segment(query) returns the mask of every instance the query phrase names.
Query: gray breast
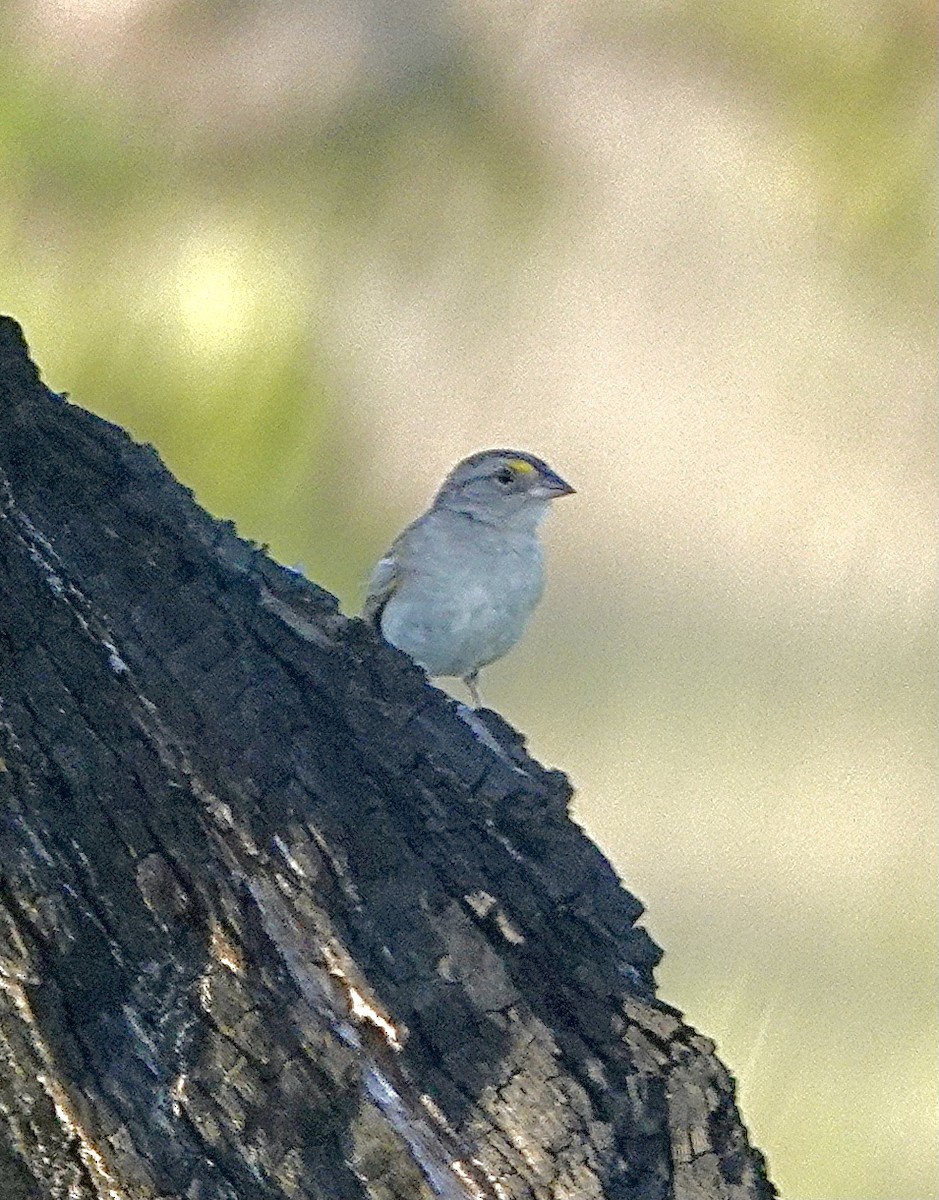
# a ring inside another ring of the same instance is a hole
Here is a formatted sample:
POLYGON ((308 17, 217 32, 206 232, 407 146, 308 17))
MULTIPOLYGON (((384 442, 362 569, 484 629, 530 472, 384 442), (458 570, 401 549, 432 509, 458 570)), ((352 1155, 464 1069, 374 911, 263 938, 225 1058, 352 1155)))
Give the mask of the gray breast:
POLYGON ((465 676, 505 654, 519 638, 543 588, 543 556, 535 533, 510 533, 465 521, 445 521, 440 528, 421 529, 406 563, 402 583, 382 612, 382 631, 386 639, 410 655, 431 674, 465 676))

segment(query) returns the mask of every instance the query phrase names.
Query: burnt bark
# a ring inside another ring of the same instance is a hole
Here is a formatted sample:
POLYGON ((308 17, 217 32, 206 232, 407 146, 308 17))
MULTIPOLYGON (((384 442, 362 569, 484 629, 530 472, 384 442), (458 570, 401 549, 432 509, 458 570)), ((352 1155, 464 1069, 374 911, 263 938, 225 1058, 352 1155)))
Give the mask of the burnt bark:
POLYGON ((637 921, 642 909, 568 814, 569 782, 528 758, 521 737, 491 712, 472 720, 318 586, 284 569, 199 508, 149 448, 44 387, 15 322, 0 319, 0 1194, 2 1200, 185 1197, 189 1200, 420 1200, 434 1196, 463 1200, 762 1200, 775 1194, 735 1106, 733 1081, 708 1042, 654 995, 653 970, 661 954, 637 921))

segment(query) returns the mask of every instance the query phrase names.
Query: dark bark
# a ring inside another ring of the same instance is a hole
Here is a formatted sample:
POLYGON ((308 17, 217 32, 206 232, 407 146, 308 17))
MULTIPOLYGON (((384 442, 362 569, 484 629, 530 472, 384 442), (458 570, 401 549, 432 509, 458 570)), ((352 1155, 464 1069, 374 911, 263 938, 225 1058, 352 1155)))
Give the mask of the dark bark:
POLYGON ((14 322, 0 320, 0 1198, 224 1198, 564 1200, 751 1200, 775 1195, 735 1107, 733 1082, 706 1041, 653 995, 658 949, 635 923, 642 909, 568 814, 569 782, 528 758, 518 734, 490 713, 473 729, 413 665, 339 610, 331 595, 277 565, 199 509, 148 448, 43 387, 14 322))

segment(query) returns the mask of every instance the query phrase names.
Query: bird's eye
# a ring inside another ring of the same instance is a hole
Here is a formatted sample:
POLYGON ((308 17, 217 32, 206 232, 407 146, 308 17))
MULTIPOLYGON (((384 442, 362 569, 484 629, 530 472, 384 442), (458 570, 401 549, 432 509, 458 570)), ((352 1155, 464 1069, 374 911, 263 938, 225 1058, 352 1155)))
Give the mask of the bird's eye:
POLYGON ((514 479, 514 473, 508 468, 503 468, 496 472, 495 477, 500 484, 507 485, 511 484, 514 479))

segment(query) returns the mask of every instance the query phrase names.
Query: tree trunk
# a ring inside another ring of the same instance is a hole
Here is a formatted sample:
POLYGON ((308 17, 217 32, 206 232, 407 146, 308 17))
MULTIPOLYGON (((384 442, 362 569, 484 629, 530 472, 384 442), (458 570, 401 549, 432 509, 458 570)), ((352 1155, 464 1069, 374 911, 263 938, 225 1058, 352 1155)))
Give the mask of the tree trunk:
POLYGON ((733 1082, 705 1040, 653 995, 657 947, 636 923, 642 908, 568 814, 569 782, 528 758, 520 736, 490 712, 464 721, 455 705, 316 585, 283 569, 198 508, 151 450, 43 387, 15 322, 0 320, 0 1198, 94 1200, 301 1198, 305 1200, 657 1200, 761 1200, 776 1194, 737 1114, 733 1082))

